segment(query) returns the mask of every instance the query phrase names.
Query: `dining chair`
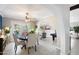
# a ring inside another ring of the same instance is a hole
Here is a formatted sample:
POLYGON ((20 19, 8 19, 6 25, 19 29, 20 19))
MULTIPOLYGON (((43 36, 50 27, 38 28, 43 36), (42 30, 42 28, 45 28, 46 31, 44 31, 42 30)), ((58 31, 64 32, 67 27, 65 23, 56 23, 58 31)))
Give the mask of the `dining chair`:
POLYGON ((26 44, 26 46, 28 49, 28 55, 29 53, 29 49, 33 47, 35 48, 35 51, 37 51, 36 46, 37 39, 37 35, 34 33, 28 35, 28 40, 26 44))
POLYGON ((37 43, 39 46, 39 41, 41 37, 39 33, 36 33, 37 39, 37 43))
POLYGON ((19 42, 16 36, 16 35, 13 34, 13 36, 15 44, 14 51, 15 49, 15 55, 17 51, 17 47, 20 45, 24 46, 25 44, 25 42, 24 41, 20 41, 19 39, 19 42))

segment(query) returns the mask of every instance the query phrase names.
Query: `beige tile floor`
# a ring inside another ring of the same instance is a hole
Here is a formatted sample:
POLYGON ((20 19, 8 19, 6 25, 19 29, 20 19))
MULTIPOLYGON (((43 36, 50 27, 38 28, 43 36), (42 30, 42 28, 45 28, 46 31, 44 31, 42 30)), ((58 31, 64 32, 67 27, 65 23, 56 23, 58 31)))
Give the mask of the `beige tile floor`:
MULTIPOLYGON (((30 50, 30 55, 59 55, 60 54, 60 50, 56 49, 54 46, 56 45, 56 41, 54 42, 53 43, 51 38, 45 38, 47 39, 39 40, 39 43, 41 44, 37 45, 37 52, 33 51, 35 50, 33 49, 30 50)), ((71 55, 79 55, 79 39, 72 38, 71 41, 71 55)), ((6 47, 3 54, 6 55, 15 55, 14 50, 14 42, 9 42, 6 47)), ((17 55, 29 55, 27 53, 27 49, 25 50, 26 49, 21 49, 21 46, 18 46, 17 55)))
MULTIPOLYGON (((30 55, 59 55, 60 54, 60 50, 55 48, 54 46, 56 45, 56 41, 54 42, 53 43, 52 38, 45 38, 47 39, 39 40, 39 45, 37 45, 37 49, 36 53, 34 49, 30 49, 30 55)), ((3 54, 6 55, 15 55, 14 50, 14 42, 9 42, 11 43, 8 43, 5 49, 3 54)), ((28 55, 27 50, 28 49, 24 50, 26 49, 21 49, 21 46, 18 46, 17 53, 17 55, 28 55)))

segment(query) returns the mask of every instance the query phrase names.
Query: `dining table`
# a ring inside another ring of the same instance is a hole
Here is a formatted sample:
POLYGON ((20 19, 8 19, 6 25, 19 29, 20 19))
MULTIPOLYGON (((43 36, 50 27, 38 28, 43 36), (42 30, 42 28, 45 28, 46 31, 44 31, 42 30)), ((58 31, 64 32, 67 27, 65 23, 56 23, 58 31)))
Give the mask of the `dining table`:
POLYGON ((19 40, 28 41, 28 36, 19 36, 19 40))
MULTIPOLYGON (((28 42, 28 36, 26 35, 27 36, 20 35, 18 36, 19 40, 26 42, 28 42)), ((23 46, 26 50, 26 44, 22 46, 21 49, 23 49, 23 46)))

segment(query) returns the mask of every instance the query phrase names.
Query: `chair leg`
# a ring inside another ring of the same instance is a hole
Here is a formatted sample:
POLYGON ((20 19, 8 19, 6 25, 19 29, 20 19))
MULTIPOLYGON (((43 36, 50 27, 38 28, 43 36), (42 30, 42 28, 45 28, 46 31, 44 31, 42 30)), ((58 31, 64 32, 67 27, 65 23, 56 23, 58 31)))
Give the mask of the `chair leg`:
POLYGON ((25 50, 26 49, 26 45, 24 45, 25 50))
POLYGON ((35 46, 35 51, 37 51, 36 44, 35 46))
POLYGON ((22 49, 25 48, 26 50, 26 45, 24 45, 20 48, 22 49))
POLYGON ((15 53, 16 55, 17 48, 16 44, 14 48, 15 49, 15 53))
POLYGON ((37 43, 39 46, 39 42, 37 38, 37 43))
POLYGON ((28 54, 30 54, 29 51, 30 47, 28 47, 28 54))

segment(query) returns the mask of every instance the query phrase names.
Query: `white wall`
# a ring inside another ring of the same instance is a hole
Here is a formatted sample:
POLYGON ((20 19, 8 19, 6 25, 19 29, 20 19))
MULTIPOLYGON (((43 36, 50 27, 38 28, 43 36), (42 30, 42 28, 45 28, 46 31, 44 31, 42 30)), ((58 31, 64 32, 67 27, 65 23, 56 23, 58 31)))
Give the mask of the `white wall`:
POLYGON ((16 19, 11 18, 3 17, 3 27, 6 26, 11 26, 15 24, 24 25, 26 24, 25 21, 16 19))
POLYGON ((75 9, 75 10, 70 11, 70 25, 71 27, 75 26, 79 26, 79 9, 75 9))
POLYGON ((70 25, 71 27, 78 26, 79 26, 79 22, 71 22, 70 25))
POLYGON ((47 36, 48 37, 52 37, 50 35, 51 33, 55 33, 56 27, 55 25, 56 21, 55 22, 56 18, 55 20, 54 16, 49 16, 45 18, 44 17, 41 21, 40 19, 37 25, 38 25, 39 28, 41 25, 48 25, 52 28, 50 30, 46 30, 47 36))
POLYGON ((48 7, 52 9, 49 11, 52 11, 52 14, 53 12, 56 19, 56 28, 58 41, 59 42, 58 44, 59 46, 58 47, 60 50, 62 55, 63 54, 68 54, 70 51, 70 39, 69 35, 70 37, 69 32, 70 26, 69 22, 70 20, 70 16, 69 18, 70 14, 69 5, 62 4, 64 5, 51 5, 51 7, 48 7))
POLYGON ((68 5, 59 5, 59 7, 57 8, 59 8, 57 13, 59 14, 57 15, 58 19, 57 21, 58 23, 57 22, 58 26, 57 24, 58 30, 58 35, 60 39, 60 44, 61 50, 61 54, 68 54, 70 51, 70 44, 71 46, 70 39, 69 35, 70 37, 69 33, 70 25, 69 23, 70 19, 69 21, 70 17, 69 19, 70 14, 69 7, 68 5))

